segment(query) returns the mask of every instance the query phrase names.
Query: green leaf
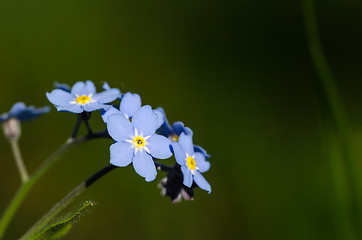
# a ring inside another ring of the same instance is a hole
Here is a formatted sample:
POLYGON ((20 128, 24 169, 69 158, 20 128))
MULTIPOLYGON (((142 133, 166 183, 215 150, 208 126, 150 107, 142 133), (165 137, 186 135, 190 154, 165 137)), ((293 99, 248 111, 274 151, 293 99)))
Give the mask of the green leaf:
POLYGON ((82 215, 87 212, 95 206, 95 202, 91 201, 86 201, 78 207, 66 215, 57 219, 55 219, 45 224, 45 226, 41 229, 32 234, 28 239, 31 240, 55 240, 63 238, 70 230, 75 223, 79 220, 82 215))

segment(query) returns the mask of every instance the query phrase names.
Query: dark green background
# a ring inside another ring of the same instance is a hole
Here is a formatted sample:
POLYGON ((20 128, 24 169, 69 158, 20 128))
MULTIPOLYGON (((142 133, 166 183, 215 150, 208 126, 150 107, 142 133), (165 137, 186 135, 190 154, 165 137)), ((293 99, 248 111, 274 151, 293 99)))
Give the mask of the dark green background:
MULTIPOLYGON (((0 112, 7 112, 14 102, 21 101, 37 106, 50 105, 44 93, 52 90, 54 81, 71 84, 89 79, 95 82, 99 90, 104 81, 124 92, 129 91, 139 93, 144 103, 155 107, 162 106, 171 122, 181 120, 194 131, 194 142, 204 147, 212 155, 210 171, 204 174, 213 187, 211 195, 197 188, 195 201, 172 204, 169 199, 161 196, 157 184, 164 175, 160 173, 155 181, 147 183, 135 173, 132 167, 118 169, 101 179, 76 201, 92 199, 99 205, 78 223, 65 239, 336 239, 331 213, 331 178, 326 160, 322 157, 317 90, 317 78, 309 57, 304 31, 301 2, 288 0, 268 1, 243 0, 235 1, 141 1, 91 0, 85 1, 5 0, 0 2, 0 112)), ((356 157, 362 161, 362 1, 340 1, 316 0, 316 5, 323 44, 352 124, 353 147, 360 155, 356 157)), ((5 239, 16 239, 64 195, 97 170, 109 163, 109 140, 95 140, 72 150, 43 177, 23 204, 7 232, 5 239)), ((33 122, 23 124, 23 135, 20 142, 26 164, 31 173, 40 163, 63 143, 71 132, 75 119, 71 113, 59 113, 52 107, 51 113, 33 122)), ((0 142, 0 210, 4 210, 20 183, 8 143, 1 137, 0 142)), ((91 123, 97 131, 104 128, 99 116, 95 113, 91 123)))

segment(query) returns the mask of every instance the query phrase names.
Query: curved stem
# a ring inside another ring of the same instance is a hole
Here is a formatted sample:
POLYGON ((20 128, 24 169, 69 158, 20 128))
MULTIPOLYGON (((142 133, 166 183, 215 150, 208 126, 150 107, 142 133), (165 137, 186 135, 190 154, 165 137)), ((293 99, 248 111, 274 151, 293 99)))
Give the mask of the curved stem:
MULTIPOLYGON (((362 213, 361 202, 362 197, 359 185, 359 174, 351 146, 350 135, 350 130, 347 115, 344 109, 342 101, 334 78, 323 50, 318 31, 317 22, 314 3, 313 0, 302 0, 303 8, 304 22, 307 38, 310 53, 313 64, 318 75, 319 84, 321 88, 323 97, 329 112, 329 117, 333 124, 334 129, 340 144, 343 160, 342 164, 346 172, 345 177, 346 185, 344 197, 346 200, 343 207, 349 222, 353 222, 357 219, 357 223, 355 226, 351 226, 354 232, 345 234, 350 239, 358 238, 357 229, 361 222, 361 217, 362 213)), ((330 157, 329 161, 334 161, 330 157)))
POLYGON ((15 140, 11 140, 10 143, 13 154, 15 159, 16 165, 18 169, 21 179, 23 183, 27 181, 29 177, 24 163, 23 160, 20 149, 18 144, 18 140, 17 139, 15 140))
POLYGON ((91 136, 87 135, 81 137, 75 138, 69 138, 60 148, 44 161, 41 165, 29 179, 28 181, 23 183, 20 187, 3 214, 0 220, 0 239, 2 239, 7 228, 10 222, 13 218, 20 205, 21 205, 28 193, 39 179, 53 166, 60 157, 62 155, 70 149, 70 148, 92 139, 108 137, 107 132, 103 130, 103 132, 96 133, 91 136))
POLYGON ((78 196, 82 193, 90 186, 95 182, 108 173, 117 168, 116 166, 110 164, 100 170, 85 181, 83 182, 74 189, 69 193, 59 202, 46 214, 38 221, 25 233, 21 239, 26 239, 36 231, 40 229, 46 224, 54 217, 65 208, 78 196))
MULTIPOLYGON (((90 186, 102 177, 118 167, 110 164, 100 170, 83 182, 75 188, 69 193, 60 201, 46 214, 29 229, 20 239, 23 240, 28 239, 31 235, 35 233, 39 230, 58 214, 65 208, 78 196, 82 193, 90 186)), ((174 172, 175 170, 174 168, 157 162, 155 162, 157 169, 167 172, 174 172)))

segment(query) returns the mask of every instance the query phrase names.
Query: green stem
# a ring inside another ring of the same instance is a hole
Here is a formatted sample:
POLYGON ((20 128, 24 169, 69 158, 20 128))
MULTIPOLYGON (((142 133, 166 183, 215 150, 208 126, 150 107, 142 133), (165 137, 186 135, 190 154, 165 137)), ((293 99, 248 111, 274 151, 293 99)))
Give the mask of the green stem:
POLYGON ((351 228, 355 231, 360 222, 360 217, 362 212, 360 204, 361 194, 360 188, 358 185, 358 171, 351 146, 350 135, 350 129, 346 112, 345 112, 342 101, 337 88, 336 82, 330 69, 329 65, 322 48, 318 31, 315 9, 313 0, 302 0, 303 6, 304 21, 309 49, 312 61, 319 78, 318 79, 322 89, 329 111, 330 117, 333 122, 334 128, 341 147, 342 156, 344 160, 343 162, 346 173, 346 194, 348 209, 346 215, 349 216, 351 222, 357 219, 357 225, 351 228), (357 213, 357 217, 353 215, 357 213))
MULTIPOLYGON (((62 155, 66 152, 72 147, 82 143, 92 138, 87 135, 85 136, 79 137, 75 139, 71 138, 66 141, 60 148, 44 161, 43 163, 28 180, 22 184, 8 206, 2 216, 0 220, 0 239, 2 239, 7 228, 10 222, 13 218, 20 205, 21 205, 28 193, 32 188, 37 181, 51 168, 60 157, 62 155)), ((100 137, 96 135, 94 138, 100 137)))
POLYGON ((11 148, 15 159, 16 165, 18 169, 21 179, 23 183, 27 182, 29 177, 24 163, 23 160, 20 149, 18 144, 18 140, 16 139, 10 141, 11 148))
POLYGON ((335 132, 333 124, 327 116, 321 116, 320 121, 320 131, 323 154, 328 166, 328 171, 330 175, 331 183, 330 191, 331 215, 334 226, 333 228, 335 239, 356 239, 356 235, 352 221, 353 220, 351 216, 349 198, 349 190, 346 186, 347 180, 344 162, 342 157, 340 144, 335 132))
POLYGON ((115 166, 110 164, 108 165, 97 172, 85 181, 83 182, 74 189, 69 193, 60 201, 46 214, 27 231, 21 239, 21 240, 26 239, 27 239, 34 234, 39 230, 44 227, 47 223, 57 215, 65 208, 78 196, 82 193, 91 185, 105 175, 118 167, 115 166))

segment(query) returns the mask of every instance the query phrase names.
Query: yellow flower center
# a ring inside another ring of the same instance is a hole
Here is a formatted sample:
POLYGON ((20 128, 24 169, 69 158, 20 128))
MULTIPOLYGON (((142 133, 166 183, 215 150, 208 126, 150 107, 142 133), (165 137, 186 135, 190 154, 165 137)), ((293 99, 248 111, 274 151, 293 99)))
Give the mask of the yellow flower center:
POLYGON ((179 136, 175 134, 174 134, 169 137, 172 142, 177 142, 179 138, 179 136))
POLYGON ((194 170, 196 169, 196 163, 193 157, 189 156, 188 158, 187 156, 186 163, 189 169, 194 170))
POLYGON ((135 147, 141 149, 145 147, 146 146, 146 142, 144 138, 140 136, 138 136, 133 139, 133 143, 135 147))
POLYGON ((80 104, 85 104, 89 102, 91 101, 89 100, 91 100, 89 96, 83 95, 81 96, 80 96, 76 98, 76 102, 80 104))

